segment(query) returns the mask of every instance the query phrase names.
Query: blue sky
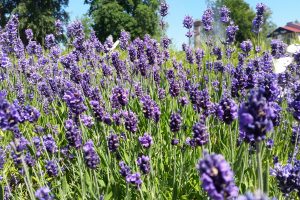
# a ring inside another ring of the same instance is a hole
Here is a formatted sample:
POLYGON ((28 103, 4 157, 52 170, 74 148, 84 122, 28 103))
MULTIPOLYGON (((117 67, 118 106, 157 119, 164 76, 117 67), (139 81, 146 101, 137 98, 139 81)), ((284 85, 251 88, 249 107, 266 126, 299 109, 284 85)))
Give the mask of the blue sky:
MULTIPOLYGON (((185 15, 189 15, 196 19, 200 19, 206 7, 206 0, 167 0, 167 2, 170 6, 169 14, 166 19, 169 25, 167 33, 170 38, 172 38, 173 44, 178 47, 184 42, 187 42, 185 35, 186 30, 182 27, 182 22, 185 15)), ((296 19, 300 20, 300 0, 246 0, 254 10, 256 4, 262 2, 269 6, 273 12, 272 20, 276 25, 281 26, 285 25, 287 22, 296 20, 296 19)), ((70 0, 67 10, 70 14, 72 20, 79 18, 88 11, 88 5, 84 5, 84 0, 70 0)))

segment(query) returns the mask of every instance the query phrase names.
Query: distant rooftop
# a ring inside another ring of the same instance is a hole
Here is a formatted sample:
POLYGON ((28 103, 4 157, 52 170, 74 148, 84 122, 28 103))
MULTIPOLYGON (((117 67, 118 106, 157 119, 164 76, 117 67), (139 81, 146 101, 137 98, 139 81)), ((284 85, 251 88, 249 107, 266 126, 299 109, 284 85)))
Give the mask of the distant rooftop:
POLYGON ((282 27, 280 28, 282 28, 289 31, 293 32, 300 33, 300 23, 288 22, 286 26, 282 27))
POLYGON ((290 22, 288 22, 285 26, 279 27, 272 32, 273 33, 271 33, 266 37, 273 37, 279 35, 290 33, 300 33, 300 23, 290 22))

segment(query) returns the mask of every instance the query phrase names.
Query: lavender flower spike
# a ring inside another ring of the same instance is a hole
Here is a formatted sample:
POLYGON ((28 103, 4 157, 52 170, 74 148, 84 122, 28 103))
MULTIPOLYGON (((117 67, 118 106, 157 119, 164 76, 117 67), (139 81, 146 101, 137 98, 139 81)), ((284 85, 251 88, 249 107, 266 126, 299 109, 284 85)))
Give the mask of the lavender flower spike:
POLYGON ((119 171, 122 176, 125 177, 126 177, 131 174, 131 170, 129 166, 126 165, 124 161, 120 161, 119 163, 120 169, 120 171, 119 171))
POLYGON ((139 138, 139 142, 141 145, 143 147, 147 149, 150 148, 153 143, 153 139, 152 139, 151 135, 150 135, 146 133, 145 132, 144 136, 140 136, 139 138))
POLYGON ((212 27, 213 19, 213 14, 214 14, 212 10, 213 9, 208 9, 206 10, 205 10, 203 15, 202 17, 202 21, 204 30, 208 32, 212 30, 213 26, 212 27))
POLYGON ((141 186, 142 182, 140 173, 133 173, 135 174, 131 174, 126 177, 126 181, 129 183, 133 184, 139 189, 141 186))
POLYGON ((88 140, 84 146, 83 147, 84 156, 85 162, 88 167, 92 169, 96 169, 100 163, 100 159, 94 148, 94 145, 92 140, 88 140))
POLYGON ((259 5, 258 3, 256 7, 257 13, 256 11, 256 16, 253 21, 252 24, 252 31, 257 34, 260 32, 261 32, 263 23, 264 23, 264 14, 267 9, 266 5, 265 5, 261 3, 259 3, 259 5))
POLYGON ((226 6, 222 6, 220 9, 220 18, 221 22, 226 23, 228 23, 230 20, 230 15, 229 17, 230 11, 226 6))
POLYGON ((193 31, 192 33, 191 29, 193 26, 193 22, 194 24, 193 18, 190 16, 185 16, 183 23, 183 26, 189 30, 186 34, 187 37, 190 38, 193 36, 193 31))
POLYGON ((260 89, 255 89, 251 90, 250 95, 248 101, 242 104, 238 114, 239 118, 240 129, 246 133, 246 137, 248 141, 254 141, 252 140, 258 141, 266 139, 266 134, 273 129, 273 124, 272 119, 274 116, 273 110, 268 103, 264 95, 264 91, 261 87, 260 89))
POLYGON ((138 157, 137 162, 137 164, 142 172, 144 173, 142 174, 148 174, 150 171, 150 158, 147 156, 141 155, 143 156, 138 157))
POLYGON ((160 13, 161 17, 164 17, 168 15, 168 11, 169 5, 163 2, 160 4, 160 13))
POLYGON ((238 188, 235 184, 233 170, 232 172, 230 165, 226 161, 222 155, 218 154, 213 154, 209 155, 206 151, 204 154, 204 158, 200 159, 196 167, 198 169, 203 188, 213 200, 223 200, 238 197, 238 188))
POLYGON ((170 128, 172 132, 178 132, 180 130, 182 123, 182 119, 180 114, 178 113, 172 113, 170 119, 170 128))
POLYGON ((237 117, 238 115, 238 111, 237 113, 238 108, 234 100, 227 98, 223 98, 219 104, 216 109, 216 113, 219 119, 223 121, 227 124, 231 124, 237 117))
POLYGON ((35 197, 39 200, 50 200, 54 199, 52 195, 48 193, 50 193, 51 192, 49 188, 47 187, 42 187, 38 189, 35 193, 35 197))

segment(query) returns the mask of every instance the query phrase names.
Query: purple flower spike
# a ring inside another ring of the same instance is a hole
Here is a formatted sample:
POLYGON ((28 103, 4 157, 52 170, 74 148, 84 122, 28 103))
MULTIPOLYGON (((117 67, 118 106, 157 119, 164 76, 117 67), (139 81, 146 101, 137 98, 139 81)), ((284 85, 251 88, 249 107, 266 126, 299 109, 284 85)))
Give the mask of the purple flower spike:
POLYGON ((67 104, 67 105, 72 113, 73 113, 77 116, 78 116, 82 113, 87 109, 85 105, 84 104, 84 98, 80 91, 77 88, 70 86, 71 87, 67 89, 63 97, 63 99, 67 104))
POLYGON ((183 23, 183 26, 188 29, 191 29, 193 26, 193 18, 190 16, 185 16, 183 23))
POLYGON ((94 145, 92 140, 88 140, 83 147, 84 156, 85 162, 88 167, 92 169, 96 169, 99 165, 100 163, 100 159, 94 148, 94 145))
POLYGON ((153 143, 153 139, 152 139, 151 135, 150 135, 146 133, 144 135, 139 137, 139 142, 141 145, 143 147, 147 149, 150 148, 153 143))
POLYGON ((69 145, 75 147, 77 149, 79 149, 81 147, 82 143, 82 137, 80 129, 78 127, 73 120, 70 119, 65 122, 66 135, 66 139, 68 140, 69 145))
POLYGON ((212 24, 213 22, 213 14, 215 13, 213 13, 212 9, 209 9, 205 10, 203 15, 202 18, 202 22, 204 30, 207 31, 207 32, 212 30, 213 28, 212 24))
POLYGON ((53 137, 51 137, 53 136, 49 134, 44 136, 43 137, 43 141, 45 149, 50 153, 52 153, 52 154, 57 152, 58 150, 57 146, 53 137))
POLYGON ((300 176, 299 178, 300 170, 300 160, 298 160, 294 158, 295 159, 290 159, 286 165, 281 165, 283 164, 278 163, 278 160, 275 160, 275 164, 273 169, 272 167, 270 171, 271 176, 273 176, 276 178, 278 186, 281 191, 286 197, 291 193, 294 191, 298 192, 299 195, 300 181, 300 176), (293 164, 291 163, 293 160, 293 164))
POLYGON ((189 102, 188 98, 187 97, 183 97, 179 99, 179 102, 182 107, 186 106, 189 102))
POLYGON ((18 127, 17 126, 21 119, 21 117, 17 107, 13 104, 10 104, 6 99, 6 93, 0 91, 0 128, 3 130, 14 130, 18 127))
POLYGON ((120 169, 120 171, 119 171, 122 176, 125 177, 126 177, 131 174, 131 170, 129 166, 126 165, 124 161, 120 161, 119 163, 120 169))
POLYGON ((126 176, 126 179, 127 183, 130 183, 135 185, 137 189, 138 187, 138 190, 141 186, 142 182, 140 173, 136 173, 132 174, 128 174, 130 175, 126 176))
POLYGON ((233 25, 235 24, 231 24, 227 27, 226 32, 226 37, 227 35, 226 41, 228 44, 232 44, 235 40, 236 35, 238 30, 239 30, 238 26, 233 25))
MULTIPOLYGON (((259 191, 255 191, 254 193, 250 192, 248 192, 244 195, 239 196, 237 199, 238 200, 271 200, 271 198, 270 198, 265 194, 264 193, 259 191)), ((275 200, 274 198, 273 200, 275 200)))
POLYGON ((111 135, 107 138, 108 142, 108 147, 111 152, 115 152, 119 146, 119 136, 115 134, 109 134, 111 135))
POLYGON ((267 132, 273 131, 273 124, 272 119, 274 115, 273 109, 270 106, 264 96, 264 90, 260 88, 261 89, 255 89, 251 90, 250 95, 248 101, 242 104, 238 113, 239 117, 239 122, 241 130, 245 132, 246 136, 246 141, 249 141, 253 139, 257 141, 265 140, 267 132))
POLYGON ((164 17, 168 15, 168 11, 169 5, 163 2, 160 4, 160 13, 161 17, 164 17))
POLYGON ((82 115, 80 118, 82 123, 87 127, 90 128, 94 125, 94 121, 93 117, 85 115, 82 115))
POLYGON ((130 33, 126 32, 127 31, 122 31, 120 35, 120 47, 122 50, 126 50, 129 43, 130 37, 130 33))
POLYGON ((198 169, 202 183, 202 187, 213 200, 222 200, 234 198, 238 196, 238 188, 235 184, 233 171, 231 169, 230 165, 226 161, 222 155, 218 154, 209 154, 205 153, 203 159, 200 159, 196 167, 198 169))
POLYGON ((46 36, 45 39, 45 43, 46 47, 50 49, 52 47, 56 45, 55 38, 56 37, 52 34, 50 34, 46 36))
POLYGON ((115 87, 114 89, 113 87, 111 99, 113 109, 114 108, 120 108, 127 105, 128 103, 129 97, 128 99, 129 92, 128 90, 121 87, 115 87))
POLYGON ((227 124, 231 124, 237 117, 238 115, 238 111, 237 113, 238 108, 234 100, 227 98, 223 98, 217 107, 216 112, 218 113, 216 113, 219 119, 223 121, 227 124))
POLYGON ((271 53, 273 57, 277 59, 281 57, 285 56, 286 51, 287 47, 287 43, 286 45, 283 41, 279 40, 272 40, 271 43, 271 49, 272 49, 271 53))
POLYGON ((252 31, 257 34, 260 32, 261 32, 263 23, 264 23, 264 14, 267 9, 266 5, 262 4, 263 3, 258 3, 256 7, 257 13, 256 11, 256 16, 253 21, 252 24, 252 31))
POLYGON ((63 24, 62 23, 59 19, 55 21, 55 23, 56 35, 62 35, 63 31, 63 26, 62 28, 63 24))
POLYGON ((142 172, 145 174, 148 174, 150 171, 150 158, 147 156, 141 155, 143 156, 138 157, 137 162, 137 164, 142 172))
POLYGON ((211 101, 210 100, 210 96, 207 89, 201 90, 203 91, 198 90, 198 87, 195 87, 195 86, 190 89, 190 98, 192 105, 193 103, 194 110, 196 110, 199 114, 202 110, 203 112, 203 114, 207 116, 211 113, 212 105, 211 101))
POLYGON ((228 23, 230 20, 230 15, 229 17, 230 11, 226 6, 222 6, 220 9, 220 18, 221 22, 226 23, 228 23))
POLYGON ((193 26, 194 22, 192 17, 190 16, 185 16, 184 20, 183 21, 183 25, 187 30, 188 28, 188 32, 186 34, 187 37, 190 38, 193 36, 193 32, 191 30, 193 26))
POLYGON ((57 177, 59 172, 58 170, 58 166, 56 162, 57 161, 52 160, 50 162, 49 160, 46 164, 46 167, 48 175, 50 176, 57 177))
POLYGON ((29 41, 33 39, 33 33, 32 29, 26 29, 25 32, 27 40, 29 41))
POLYGON ((178 113, 172 113, 170 119, 170 128, 172 132, 178 132, 180 130, 182 123, 182 118, 180 114, 178 113))
POLYGON ((252 42, 249 40, 245 40, 247 41, 243 41, 240 45, 240 47, 245 54, 248 55, 251 50, 252 50, 253 46, 252 42))
POLYGON ((180 86, 179 82, 175 81, 177 80, 172 80, 170 83, 169 94, 170 92, 170 94, 173 98, 179 96, 180 92, 180 86))
POLYGON ((300 66, 300 50, 298 50, 298 51, 294 53, 294 60, 296 64, 300 66))
POLYGON ((124 120, 125 122, 125 126, 126 130, 130 131, 131 133, 135 133, 137 131, 138 127, 138 122, 139 122, 137 117, 135 113, 131 111, 127 111, 123 113, 124 120))
POLYGON ((47 187, 42 187, 38 189, 35 193, 35 197, 39 200, 50 200, 54 199, 52 195, 49 193, 51 192, 49 188, 47 187))
POLYGON ((145 118, 154 120, 157 123, 159 121, 160 117, 161 114, 160 109, 155 101, 151 99, 149 95, 146 95, 141 98, 141 101, 143 105, 143 111, 145 118))
POLYGON ((194 134, 193 135, 193 139, 190 140, 190 146, 196 147, 197 146, 202 146, 209 142, 209 137, 209 133, 208 133, 205 125, 204 122, 199 122, 195 124, 192 129, 194 134))

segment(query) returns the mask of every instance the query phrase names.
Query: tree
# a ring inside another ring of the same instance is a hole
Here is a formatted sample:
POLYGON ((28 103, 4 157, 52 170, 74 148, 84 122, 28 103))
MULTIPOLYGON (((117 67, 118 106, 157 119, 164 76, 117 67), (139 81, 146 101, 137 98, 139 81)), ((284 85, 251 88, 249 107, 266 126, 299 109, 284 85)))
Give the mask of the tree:
MULTIPOLYGON (((251 39, 254 35, 252 31, 252 22, 255 16, 255 11, 251 9, 248 3, 247 3, 243 0, 217 0, 213 2, 209 2, 216 14, 217 13, 218 13, 220 8, 224 5, 231 10, 230 17, 239 28, 239 30, 237 34, 236 39, 239 43, 247 39, 251 39)), ((265 15, 264 18, 264 23, 265 21, 261 34, 263 37, 265 36, 273 30, 275 25, 271 22, 270 18, 272 13, 271 10, 268 10, 265 15)))
POLYGON ((110 35, 117 39, 122 29, 130 32, 132 38, 141 37, 145 35, 145 34, 149 34, 156 37, 159 33, 159 18, 157 14, 157 11, 159 7, 159 0, 85 0, 85 3, 90 4, 89 14, 92 18, 94 22, 93 27, 95 31, 97 36, 103 41, 110 35))
POLYGON ((26 42, 25 30, 28 28, 32 29, 34 33, 34 39, 43 44, 44 42, 44 38, 46 35, 54 32, 55 28, 54 24, 56 19, 60 19, 63 22, 67 22, 69 18, 68 14, 65 10, 65 8, 68 4, 69 0, 1 0, 0 5, 0 12, 1 18, 0 20, 1 26, 4 26, 9 19, 11 14, 18 14, 19 18, 19 28, 20 36, 23 42, 26 42))
POLYGON ((20 0, 1 0, 0 3, 0 23, 1 27, 5 26, 6 22, 7 22, 9 17, 8 16, 10 15, 14 8, 18 7, 17 6, 20 2, 20 0))

